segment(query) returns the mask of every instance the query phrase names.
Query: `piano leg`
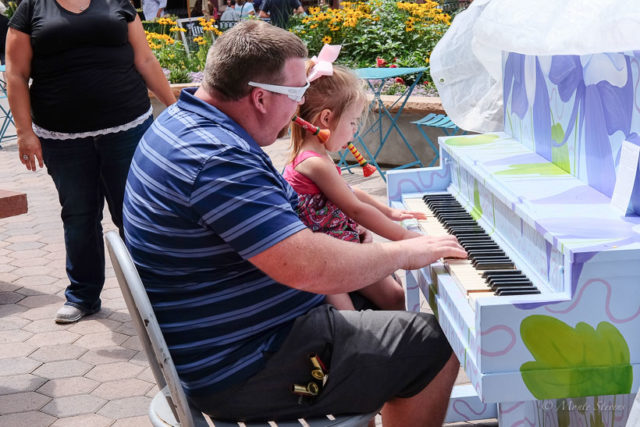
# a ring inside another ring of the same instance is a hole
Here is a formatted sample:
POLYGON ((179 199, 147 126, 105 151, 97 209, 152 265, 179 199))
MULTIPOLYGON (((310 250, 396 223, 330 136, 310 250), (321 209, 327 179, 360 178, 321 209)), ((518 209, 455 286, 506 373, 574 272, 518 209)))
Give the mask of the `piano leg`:
POLYGON ((416 312, 421 312, 421 300, 420 289, 419 285, 412 274, 406 273, 405 278, 405 306, 407 309, 407 311, 416 312))
MULTIPOLYGON (((461 384, 454 386, 445 419, 445 423, 463 422, 467 421, 492 419, 497 418, 497 404, 493 403, 483 403, 478 396, 472 384, 461 384)), ((425 283, 419 283, 416 279, 414 275, 407 272, 406 277, 405 284, 406 306, 409 311, 420 312, 423 304, 423 291, 429 287, 428 279, 421 275, 417 276, 425 283)))

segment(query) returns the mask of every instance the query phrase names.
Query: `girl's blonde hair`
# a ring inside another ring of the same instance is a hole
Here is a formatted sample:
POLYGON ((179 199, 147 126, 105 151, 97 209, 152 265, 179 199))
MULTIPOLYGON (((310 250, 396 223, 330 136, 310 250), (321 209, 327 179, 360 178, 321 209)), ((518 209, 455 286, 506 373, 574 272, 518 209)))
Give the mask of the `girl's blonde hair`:
MULTIPOLYGON (((352 105, 359 103, 366 106, 366 94, 362 83, 351 69, 339 65, 333 65, 333 75, 320 77, 312 81, 305 94, 305 103, 298 107, 297 115, 306 120, 313 123, 324 109, 330 109, 333 114, 329 127, 331 131, 337 124, 344 111, 352 105)), ((298 155, 306 134, 305 129, 293 123, 291 131, 291 162, 298 155)), ((313 61, 307 61, 306 68, 308 74, 314 65, 313 61)))

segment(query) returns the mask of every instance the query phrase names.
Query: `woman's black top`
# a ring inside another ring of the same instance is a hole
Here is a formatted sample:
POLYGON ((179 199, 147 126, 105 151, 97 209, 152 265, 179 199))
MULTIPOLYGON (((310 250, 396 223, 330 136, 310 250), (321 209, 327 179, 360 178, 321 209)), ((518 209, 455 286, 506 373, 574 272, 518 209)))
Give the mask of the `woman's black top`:
POLYGON ((136 11, 128 0, 91 0, 89 7, 81 13, 74 13, 65 9, 54 0, 23 0, 9 23, 10 27, 30 35, 33 54, 31 65, 32 84, 30 90, 31 105, 33 122, 45 130, 70 133, 93 131, 126 124, 147 112, 151 106, 144 80, 135 68, 133 49, 128 40, 128 23, 135 19, 136 11))

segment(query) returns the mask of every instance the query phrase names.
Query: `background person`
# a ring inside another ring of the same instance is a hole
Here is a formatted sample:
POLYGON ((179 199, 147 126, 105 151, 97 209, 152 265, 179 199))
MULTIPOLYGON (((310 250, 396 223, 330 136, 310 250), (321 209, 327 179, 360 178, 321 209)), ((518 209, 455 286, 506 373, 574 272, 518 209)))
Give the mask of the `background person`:
POLYGON ((235 11, 236 4, 236 0, 226 0, 226 7, 222 14, 220 18, 220 22, 221 28, 225 29, 230 28, 237 22, 237 17, 235 11))
POLYGON ((151 21, 164 15, 164 10, 167 5, 167 0, 142 0, 143 13, 146 21, 151 21))
POLYGON ((255 15, 255 11, 252 2, 244 0, 237 0, 235 9, 234 9, 236 20, 238 21, 255 15))
POLYGON ((167 106, 176 101, 160 66, 147 44, 144 31, 134 8, 128 0, 23 0, 11 20, 7 38, 7 59, 6 76, 9 102, 16 126, 19 158, 28 170, 34 171, 44 163, 56 186, 62 210, 66 253, 66 269, 70 283, 65 292, 67 303, 57 312, 55 320, 59 323, 75 322, 85 315, 97 312, 102 304, 99 297, 104 283, 104 249, 101 223, 104 201, 106 197, 113 222, 121 229, 124 188, 131 158, 139 140, 153 119, 147 87, 167 106))
POLYGON ((310 231, 296 215, 297 196, 262 149, 284 134, 306 90, 305 45, 293 34, 258 20, 245 20, 219 37, 208 55, 202 87, 183 90, 178 103, 165 110, 146 133, 134 156, 128 178, 123 217, 127 245, 139 271, 187 395, 196 406, 219 419, 287 419, 326 414, 373 412, 383 406, 383 422, 389 426, 441 426, 459 365, 433 315, 400 311, 339 311, 325 302, 324 294, 343 293, 359 289, 400 269, 420 268, 440 258, 467 256, 454 237, 421 237, 395 242, 363 244, 351 243, 310 231), (316 352, 328 367, 329 378, 322 392, 312 401, 301 404, 291 385, 311 381, 309 353, 316 352))
POLYGON ((298 14, 303 14, 304 10, 299 0, 263 0, 260 6, 260 12, 259 16, 262 18, 270 18, 272 24, 282 28, 286 28, 290 17, 293 13, 298 14))

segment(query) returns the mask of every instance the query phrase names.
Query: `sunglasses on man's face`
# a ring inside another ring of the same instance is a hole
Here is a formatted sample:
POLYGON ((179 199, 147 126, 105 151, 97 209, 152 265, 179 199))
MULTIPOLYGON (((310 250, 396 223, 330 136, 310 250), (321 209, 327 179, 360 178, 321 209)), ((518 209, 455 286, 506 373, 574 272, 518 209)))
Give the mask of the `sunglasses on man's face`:
POLYGON ((253 82, 249 80, 248 85, 253 87, 257 87, 273 93, 283 94, 289 97, 292 101, 300 102, 303 98, 306 91, 310 85, 308 81, 305 86, 297 87, 284 86, 253 82))

